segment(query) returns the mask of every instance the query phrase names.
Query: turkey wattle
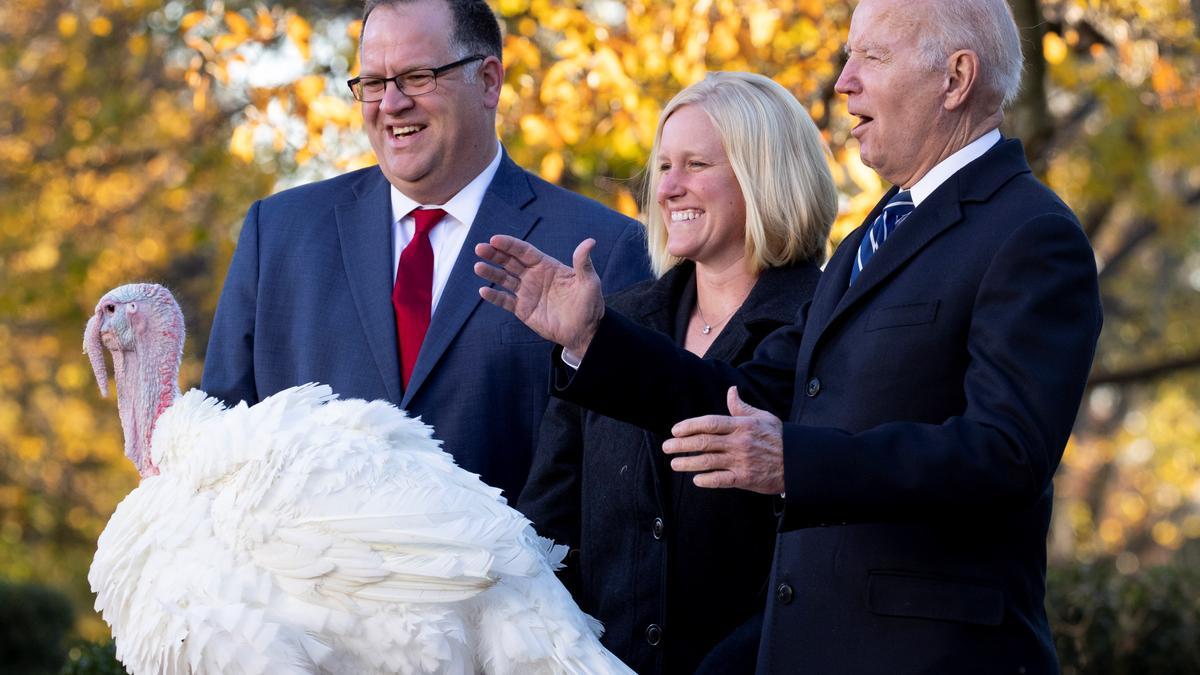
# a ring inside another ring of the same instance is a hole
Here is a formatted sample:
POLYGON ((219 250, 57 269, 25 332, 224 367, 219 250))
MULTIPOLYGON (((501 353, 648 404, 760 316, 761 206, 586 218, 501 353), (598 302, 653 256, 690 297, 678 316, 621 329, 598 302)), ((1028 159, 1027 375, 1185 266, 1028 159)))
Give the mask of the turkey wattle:
POLYGON ((598 643, 599 624, 581 612, 551 571, 562 559, 563 549, 536 535, 528 521, 505 504, 498 491, 457 466, 426 426, 387 403, 337 399, 327 386, 310 384, 282 391, 256 405, 227 408, 197 389, 181 395, 176 387, 184 337, 183 315, 165 287, 132 283, 105 294, 88 323, 84 344, 102 393, 108 395, 104 347, 112 352, 126 452, 143 479, 121 503, 101 535, 88 578, 99 610, 112 629, 119 659, 134 673, 632 673, 598 643))

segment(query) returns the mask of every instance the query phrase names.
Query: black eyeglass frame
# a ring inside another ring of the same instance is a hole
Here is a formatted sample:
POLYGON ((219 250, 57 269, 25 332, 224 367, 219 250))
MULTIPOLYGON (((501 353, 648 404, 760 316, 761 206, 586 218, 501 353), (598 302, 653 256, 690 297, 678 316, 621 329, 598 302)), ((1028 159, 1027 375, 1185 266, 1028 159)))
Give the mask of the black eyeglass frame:
POLYGON ((402 93, 410 97, 418 96, 430 93, 436 90, 438 76, 448 71, 465 65, 475 61, 486 59, 487 55, 472 55, 446 65, 433 68, 422 68, 410 70, 391 77, 356 77, 347 81, 347 85, 350 89, 354 99, 364 103, 381 101, 386 91, 386 83, 391 82, 402 93), (428 89, 412 93, 406 90, 401 80, 418 73, 428 73, 432 84, 428 89), (379 98, 369 100, 365 99, 358 89, 366 81, 380 81, 384 88, 379 98))

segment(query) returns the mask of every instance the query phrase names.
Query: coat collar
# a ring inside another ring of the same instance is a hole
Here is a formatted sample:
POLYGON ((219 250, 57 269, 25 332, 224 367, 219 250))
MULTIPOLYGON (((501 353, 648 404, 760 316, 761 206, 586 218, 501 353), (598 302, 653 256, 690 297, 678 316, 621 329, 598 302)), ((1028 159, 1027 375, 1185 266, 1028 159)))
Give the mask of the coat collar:
MULTIPOLYGON (((729 320, 706 354, 706 358, 729 359, 736 355, 760 327, 768 331, 778 326, 794 322, 800 308, 809 297, 820 275, 820 270, 815 264, 803 262, 788 266, 765 269, 742 305, 729 320)), ((688 286, 694 283, 695 263, 685 260, 669 270, 658 280, 647 282, 616 294, 610 298, 610 304, 616 309, 637 318, 643 325, 669 335, 674 333, 674 318, 679 302, 688 286)))
POLYGON ((941 233, 959 222, 962 217, 961 204, 987 201, 1005 184, 1018 175, 1030 172, 1020 140, 1008 139, 996 144, 983 155, 967 165, 944 182, 907 218, 885 246, 881 247, 851 286, 847 288, 853 256, 867 230, 887 202, 899 190, 895 186, 885 194, 860 227, 843 241, 826 271, 810 314, 810 320, 823 329, 852 307, 863 300, 941 233))

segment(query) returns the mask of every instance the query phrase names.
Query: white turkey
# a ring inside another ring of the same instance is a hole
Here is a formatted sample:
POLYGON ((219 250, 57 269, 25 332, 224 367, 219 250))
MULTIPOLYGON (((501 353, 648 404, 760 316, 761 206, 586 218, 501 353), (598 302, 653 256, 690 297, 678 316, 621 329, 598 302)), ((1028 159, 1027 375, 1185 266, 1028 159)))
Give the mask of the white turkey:
POLYGON ((112 290, 99 301, 83 342, 103 395, 108 395, 104 346, 112 352, 126 452, 142 476, 140 484, 121 502, 101 535, 89 577, 98 610, 112 629, 118 657, 132 673, 632 673, 598 643, 599 625, 581 611, 552 573, 564 551, 536 534, 527 520, 505 504, 499 493, 456 465, 425 425, 386 403, 338 399, 326 385, 307 385, 285 390, 249 408, 243 403, 229 409, 197 389, 181 395, 177 386, 184 336, 183 316, 170 293, 158 284, 130 284, 112 290))

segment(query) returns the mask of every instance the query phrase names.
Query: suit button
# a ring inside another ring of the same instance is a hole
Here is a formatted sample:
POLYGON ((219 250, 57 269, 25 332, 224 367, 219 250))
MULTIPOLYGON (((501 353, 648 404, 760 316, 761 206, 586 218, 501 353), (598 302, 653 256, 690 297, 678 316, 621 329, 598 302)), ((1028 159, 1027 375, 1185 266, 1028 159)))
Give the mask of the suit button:
POLYGON ((652 646, 657 646, 662 642, 663 632, 662 628, 657 624, 651 624, 646 628, 645 635, 647 643, 652 646))
POLYGON ((813 398, 817 396, 821 389, 821 383, 818 377, 814 377, 807 383, 806 393, 808 397, 813 398))
POLYGON ((794 590, 788 583, 781 583, 776 590, 776 596, 779 603, 785 605, 789 604, 792 602, 794 595, 794 590))
POLYGON ((663 537, 665 526, 663 519, 660 517, 656 517, 653 522, 652 529, 653 537, 657 540, 661 540, 663 537))

